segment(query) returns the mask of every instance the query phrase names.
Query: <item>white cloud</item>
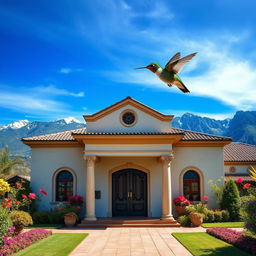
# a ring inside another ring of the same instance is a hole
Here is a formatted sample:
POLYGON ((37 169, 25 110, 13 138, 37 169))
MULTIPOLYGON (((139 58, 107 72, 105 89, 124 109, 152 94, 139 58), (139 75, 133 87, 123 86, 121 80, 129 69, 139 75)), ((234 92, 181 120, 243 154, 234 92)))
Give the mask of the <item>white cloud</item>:
POLYGON ((39 93, 43 93, 45 95, 51 95, 56 96, 60 95, 69 96, 78 97, 82 97, 84 96, 84 92, 80 92, 76 93, 68 91, 64 89, 60 89, 54 86, 54 85, 51 85, 47 86, 41 86, 28 89, 30 90, 30 93, 34 93, 38 94, 39 93))
POLYGON ((65 74, 69 74, 75 72, 80 72, 84 70, 80 68, 61 68, 59 71, 59 73, 65 74))

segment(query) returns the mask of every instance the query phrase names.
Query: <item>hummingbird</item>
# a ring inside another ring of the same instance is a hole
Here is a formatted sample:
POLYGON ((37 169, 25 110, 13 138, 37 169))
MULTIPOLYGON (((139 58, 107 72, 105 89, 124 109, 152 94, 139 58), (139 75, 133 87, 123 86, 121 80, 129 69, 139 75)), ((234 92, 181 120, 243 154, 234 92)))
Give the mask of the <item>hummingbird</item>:
POLYGON ((185 93, 189 93, 190 92, 184 84, 178 75, 177 75, 183 66, 193 58, 197 53, 193 53, 182 58, 180 58, 180 52, 177 52, 167 63, 164 68, 159 65, 158 63, 154 62, 153 62, 148 65, 143 67, 135 68, 136 69, 142 69, 147 68, 158 76, 160 80, 161 80, 165 83, 170 87, 174 85, 178 87, 181 91, 185 93))

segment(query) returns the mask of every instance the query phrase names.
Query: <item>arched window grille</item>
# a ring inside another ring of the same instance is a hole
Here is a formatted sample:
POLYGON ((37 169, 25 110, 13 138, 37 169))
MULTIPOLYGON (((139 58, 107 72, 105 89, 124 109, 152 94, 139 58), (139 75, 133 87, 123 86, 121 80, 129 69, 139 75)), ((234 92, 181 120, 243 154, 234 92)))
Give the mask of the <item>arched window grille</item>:
POLYGON ((56 201, 67 201, 69 196, 72 196, 73 194, 73 185, 74 179, 72 173, 66 170, 63 170, 58 173, 56 177, 56 201))
POLYGON ((195 171, 191 170, 189 170, 184 174, 183 179, 183 192, 186 198, 190 200, 191 201, 199 201, 201 200, 200 195, 200 178, 199 174, 195 171))

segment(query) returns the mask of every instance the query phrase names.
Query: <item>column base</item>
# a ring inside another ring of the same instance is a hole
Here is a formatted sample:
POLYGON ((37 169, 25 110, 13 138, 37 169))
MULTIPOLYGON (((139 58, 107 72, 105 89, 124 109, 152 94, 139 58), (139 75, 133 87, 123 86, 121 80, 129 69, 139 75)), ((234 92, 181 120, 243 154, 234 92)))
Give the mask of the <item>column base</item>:
POLYGON ((98 219, 94 216, 87 216, 89 217, 85 217, 84 220, 89 221, 95 221, 98 219))
POLYGON ((166 215, 168 216, 164 215, 166 216, 161 216, 160 220, 169 220, 173 221, 176 220, 172 217, 174 216, 169 215, 171 216, 166 215))

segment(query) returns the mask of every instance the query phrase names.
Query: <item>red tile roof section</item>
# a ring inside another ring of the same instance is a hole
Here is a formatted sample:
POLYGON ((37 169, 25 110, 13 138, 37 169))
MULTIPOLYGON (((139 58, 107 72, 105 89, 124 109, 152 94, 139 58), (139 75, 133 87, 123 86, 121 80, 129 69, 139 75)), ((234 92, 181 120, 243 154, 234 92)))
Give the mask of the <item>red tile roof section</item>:
POLYGON ((132 133, 116 132, 103 132, 87 133, 85 128, 80 128, 82 129, 79 129, 67 131, 56 133, 36 136, 24 138, 22 139, 24 142, 29 141, 75 141, 74 137, 71 135, 86 135, 84 134, 91 135, 185 135, 182 139, 182 141, 229 141, 232 139, 231 138, 219 136, 212 135, 196 132, 179 129, 175 128, 171 128, 169 132, 136 132, 132 133))
POLYGON ((256 146, 242 143, 240 143, 234 142, 224 146, 224 161, 227 162, 256 162, 256 146))

